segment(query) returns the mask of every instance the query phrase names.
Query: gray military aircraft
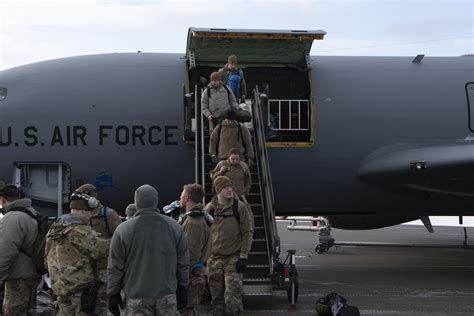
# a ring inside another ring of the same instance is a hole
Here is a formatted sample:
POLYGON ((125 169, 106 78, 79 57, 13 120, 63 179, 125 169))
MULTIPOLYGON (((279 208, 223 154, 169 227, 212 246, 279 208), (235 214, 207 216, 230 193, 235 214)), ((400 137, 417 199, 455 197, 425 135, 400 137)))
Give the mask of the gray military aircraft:
POLYGON ((193 118, 195 91, 199 94, 211 72, 223 66, 231 53, 238 56, 248 87, 261 89, 268 127, 276 134, 266 141, 275 198, 274 210, 277 215, 326 215, 334 227, 349 229, 368 229, 388 226, 432 215, 474 216, 474 126, 474 59, 470 57, 361 57, 309 56, 313 41, 324 39, 325 31, 302 31, 207 29, 190 28, 188 35, 186 54, 142 53, 120 53, 74 57, 41 62, 0 71, 0 179, 16 182, 37 205, 55 208, 56 202, 61 209, 72 189, 83 183, 94 183, 100 189, 100 198, 119 211, 132 201, 134 189, 146 182, 158 188, 162 204, 177 198, 183 184, 195 181, 193 118))

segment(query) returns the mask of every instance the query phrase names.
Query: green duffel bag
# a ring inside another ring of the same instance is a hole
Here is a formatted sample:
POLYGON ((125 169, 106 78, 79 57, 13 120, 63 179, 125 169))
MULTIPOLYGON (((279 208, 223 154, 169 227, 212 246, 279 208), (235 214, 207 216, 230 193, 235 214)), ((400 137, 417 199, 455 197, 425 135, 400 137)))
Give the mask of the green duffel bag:
POLYGON ((318 316, 333 316, 332 312, 331 311, 331 307, 330 302, 328 302, 326 298, 321 298, 316 301, 315 309, 316 311, 318 316))
POLYGON ((237 118, 235 119, 239 122, 245 123, 246 122, 250 122, 251 120, 251 114, 250 112, 240 108, 236 110, 237 118))

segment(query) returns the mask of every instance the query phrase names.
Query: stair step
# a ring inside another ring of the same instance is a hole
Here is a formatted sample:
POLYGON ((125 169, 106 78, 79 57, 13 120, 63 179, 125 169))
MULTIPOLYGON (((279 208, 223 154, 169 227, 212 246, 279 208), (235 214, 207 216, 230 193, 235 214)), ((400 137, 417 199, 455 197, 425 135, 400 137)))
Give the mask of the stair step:
POLYGON ((247 268, 269 268, 269 265, 267 264, 255 264, 251 265, 247 265, 247 268))
POLYGON ((272 294, 272 289, 271 285, 243 285, 243 289, 244 295, 249 296, 271 296, 272 294))
POLYGON ((271 279, 269 278, 244 278, 243 281, 245 284, 254 283, 271 283, 271 279))

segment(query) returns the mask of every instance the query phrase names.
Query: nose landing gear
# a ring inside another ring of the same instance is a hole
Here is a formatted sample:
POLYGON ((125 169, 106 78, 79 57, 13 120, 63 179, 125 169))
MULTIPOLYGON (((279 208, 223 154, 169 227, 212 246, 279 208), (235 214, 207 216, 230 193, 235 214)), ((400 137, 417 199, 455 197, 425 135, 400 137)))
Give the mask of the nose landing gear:
POLYGON ((331 229, 327 219, 325 219, 320 221, 320 228, 318 234, 318 239, 319 243, 315 245, 315 252, 319 254, 329 251, 330 248, 334 246, 335 239, 331 237, 331 229))

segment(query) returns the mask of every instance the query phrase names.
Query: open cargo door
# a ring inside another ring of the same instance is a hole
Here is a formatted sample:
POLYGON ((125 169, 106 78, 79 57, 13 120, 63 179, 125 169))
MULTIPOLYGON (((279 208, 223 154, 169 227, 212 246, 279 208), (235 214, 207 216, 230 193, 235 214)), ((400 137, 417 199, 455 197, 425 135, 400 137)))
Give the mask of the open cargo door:
POLYGON ((190 28, 188 32, 186 55, 190 69, 205 66, 221 67, 229 55, 237 55, 239 59, 239 65, 242 67, 255 66, 286 66, 306 68, 310 67, 309 56, 313 40, 322 40, 327 32, 320 30, 315 31, 303 30, 262 30, 198 28, 190 28))
MULTIPOLYGON (((185 91, 186 96, 195 93, 193 87, 198 86, 197 103, 200 99, 200 91, 205 89, 209 81, 210 74, 226 64, 228 56, 237 55, 239 68, 243 70, 247 87, 251 89, 258 87, 266 96, 261 105, 265 115, 263 124, 267 127, 267 136, 266 145, 276 147, 309 147, 315 144, 315 122, 314 97, 310 53, 314 40, 323 40, 326 32, 321 30, 314 31, 306 30, 267 30, 190 28, 187 37, 185 91)), ((192 127, 190 119, 186 126, 192 127)), ((185 103, 185 107, 194 108, 185 103)), ((194 141, 191 136, 187 140, 194 141)))

